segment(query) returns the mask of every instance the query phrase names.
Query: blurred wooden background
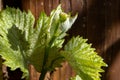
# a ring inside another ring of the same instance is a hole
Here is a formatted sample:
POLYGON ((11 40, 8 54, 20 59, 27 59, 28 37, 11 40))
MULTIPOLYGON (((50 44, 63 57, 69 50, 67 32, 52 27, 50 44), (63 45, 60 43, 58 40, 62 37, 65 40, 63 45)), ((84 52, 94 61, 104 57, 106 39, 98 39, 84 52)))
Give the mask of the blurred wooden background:
MULTIPOLYGON (((62 6, 65 12, 72 12, 73 16, 77 11, 79 14, 78 19, 68 33, 70 34, 70 36, 66 38, 68 39, 72 36, 80 35, 84 37, 84 38, 88 38, 88 41, 93 44, 93 47, 95 47, 97 52, 99 53, 99 55, 103 57, 105 62, 110 66, 104 70, 107 71, 101 75, 103 75, 104 76, 100 79, 105 80, 120 80, 120 0, 3 0, 3 4, 4 8, 6 5, 13 7, 18 7, 22 10, 26 10, 27 11, 28 9, 32 11, 32 12, 36 18, 37 19, 41 11, 45 11, 49 16, 50 11, 55 8, 56 8, 58 4, 62 4, 62 6)), ((64 63, 64 66, 56 71, 53 76, 53 80, 69 80, 69 77, 75 75, 74 71, 71 68, 67 63, 64 63)), ((35 74, 39 74, 38 73, 34 71, 32 74, 31 80, 37 80, 38 76, 35 74)), ((17 72, 11 72, 12 76, 15 78, 10 80, 19 80, 17 76, 16 79, 15 79, 16 73, 17 72)), ((17 73, 19 71, 18 69, 17 73)))

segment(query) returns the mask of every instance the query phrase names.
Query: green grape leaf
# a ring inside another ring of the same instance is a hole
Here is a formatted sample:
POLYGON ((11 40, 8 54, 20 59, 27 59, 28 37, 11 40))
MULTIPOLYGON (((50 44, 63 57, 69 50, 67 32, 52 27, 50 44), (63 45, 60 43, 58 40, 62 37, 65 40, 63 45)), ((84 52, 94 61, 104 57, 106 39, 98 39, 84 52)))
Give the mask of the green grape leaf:
POLYGON ((24 72, 23 75, 23 79, 26 76, 28 76, 28 64, 25 63, 28 63, 27 56, 26 57, 26 52, 29 48, 29 44, 27 40, 30 30, 30 28, 32 28, 34 24, 34 18, 32 14, 30 13, 32 12, 28 12, 28 14, 24 12, 22 12, 18 9, 11 8, 7 7, 5 10, 1 11, 0 16, 0 54, 5 61, 4 64, 10 67, 12 71, 13 70, 16 70, 14 69, 19 68, 24 72))
POLYGON ((59 52, 62 47, 64 40, 63 38, 67 35, 66 33, 72 25, 76 19, 77 17, 77 15, 73 17, 69 14, 64 13, 61 9, 61 6, 58 6, 57 9, 53 10, 50 15, 51 16, 47 16, 44 12, 41 12, 40 16, 34 28, 34 25, 35 21, 34 17, 31 13, 30 10, 28 13, 20 11, 19 9, 11 8, 8 7, 0 12, 0 54, 5 61, 4 64, 10 67, 12 71, 13 70, 20 68, 22 72, 23 70, 23 78, 30 75, 28 69, 29 64, 32 64, 38 72, 42 72, 41 71, 43 68, 47 70, 47 71, 51 71, 54 70, 55 67, 59 67, 64 58, 59 52))
POLYGON ((64 50, 66 51, 61 52, 64 54, 62 54, 73 68, 76 72, 81 78, 83 80, 100 80, 100 76, 101 76, 99 72, 103 72, 104 70, 100 68, 103 66, 107 66, 103 61, 103 59, 99 56, 97 54, 94 50, 96 49, 92 48, 91 49, 91 44, 86 43, 87 40, 82 38, 83 37, 76 36, 78 37, 74 37, 65 45, 64 50))

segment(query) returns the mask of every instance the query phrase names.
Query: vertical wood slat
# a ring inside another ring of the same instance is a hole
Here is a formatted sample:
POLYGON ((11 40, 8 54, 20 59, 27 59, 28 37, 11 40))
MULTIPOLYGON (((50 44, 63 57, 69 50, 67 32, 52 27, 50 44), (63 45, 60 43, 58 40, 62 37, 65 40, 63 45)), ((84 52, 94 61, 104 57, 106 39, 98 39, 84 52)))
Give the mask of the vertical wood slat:
MULTIPOLYGON (((37 20, 39 16, 41 11, 44 11, 44 0, 36 0, 36 4, 35 8, 36 6, 36 18, 37 20)), ((35 1, 35 0, 33 0, 31 1, 35 1)), ((31 7, 32 7, 32 6, 31 5, 31 7)))
POLYGON ((60 80, 60 69, 57 69, 53 74, 52 79, 55 80, 60 80))
MULTIPOLYGON (((106 20, 105 33, 105 38, 106 36, 104 47, 104 56, 109 66, 110 66, 111 62, 112 64, 111 59, 113 51, 113 48, 110 46, 113 44, 113 40, 114 41, 112 36, 113 36, 114 31, 112 31, 111 26, 113 22, 112 19, 112 6, 110 5, 112 0, 108 0, 110 1, 106 1, 105 4, 106 8, 105 6, 106 10, 105 8, 105 13, 106 17, 105 15, 106 20), (109 13, 109 14, 108 15, 108 13, 109 13), (112 33, 112 34, 111 35, 111 33, 112 33), (108 52, 108 50, 109 50, 109 51, 108 52)), ((107 76, 103 77, 108 80, 109 80, 110 76, 107 74, 109 74, 109 70, 108 70, 105 75, 107 76)), ((112 77, 113 77, 113 76, 112 75, 112 77)))
POLYGON ((30 78, 30 80, 39 80, 40 73, 39 73, 34 69, 33 65, 29 65, 30 78))
POLYGON ((54 73, 52 77, 52 80, 69 80, 70 77, 75 75, 74 71, 73 71, 67 62, 65 62, 61 65, 63 65, 63 67, 57 69, 54 73))
POLYGON ((47 15, 49 15, 52 9, 53 5, 52 4, 52 0, 44 0, 44 9, 47 15))
POLYGON ((107 1, 107 5, 109 9, 107 11, 109 12, 106 12, 107 20, 108 21, 107 24, 106 28, 106 32, 105 34, 106 36, 105 47, 106 45, 105 49, 106 53, 105 58, 107 62, 109 65, 109 67, 106 73, 106 79, 109 80, 120 80, 120 71, 119 73, 120 69, 120 22, 119 24, 120 20, 120 1, 118 0, 109 0, 111 1, 107 1))
POLYGON ((61 4, 64 11, 68 13, 69 12, 71 11, 71 7, 70 0, 60 0, 60 4, 61 4))
POLYGON ((25 11, 31 10, 31 11, 37 20, 41 11, 44 11, 44 0, 22 0, 22 6, 23 10, 27 10, 25 11))
POLYGON ((59 0, 52 0, 52 3, 53 5, 52 6, 54 10, 59 4, 59 0))
POLYGON ((71 7, 72 14, 75 14, 79 12, 79 14, 82 12, 83 8, 85 5, 84 1, 85 2, 84 0, 71 0, 71 5, 72 9, 71 7))
POLYGON ((0 0, 0 11, 1 11, 3 7, 2 0, 0 0))
POLYGON ((88 38, 89 42, 93 44, 93 48, 94 46, 97 50, 97 51, 99 54, 102 53, 104 46, 104 38, 105 40, 104 33, 105 22, 104 18, 105 20, 104 11, 104 1, 106 0, 99 0, 101 1, 97 0, 95 1, 93 0, 90 1, 93 2, 91 8, 90 6, 88 10, 87 8, 87 14, 86 12, 87 16, 86 14, 87 22, 87 36, 86 37, 88 38))

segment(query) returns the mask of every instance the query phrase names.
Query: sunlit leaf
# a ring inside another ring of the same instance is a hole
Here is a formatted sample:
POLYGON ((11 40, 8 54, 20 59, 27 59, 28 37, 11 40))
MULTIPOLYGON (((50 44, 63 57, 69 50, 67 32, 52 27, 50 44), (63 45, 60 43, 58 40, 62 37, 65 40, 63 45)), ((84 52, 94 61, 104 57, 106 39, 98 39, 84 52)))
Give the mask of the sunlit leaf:
POLYGON ((6 7, 8 8, 4 10, 0 13, 0 54, 5 61, 4 64, 5 64, 11 68, 11 70, 15 70, 16 68, 20 68, 22 72, 23 71, 24 72, 23 77, 28 76, 28 64, 25 63, 28 63, 27 56, 26 57, 26 52, 29 48, 28 37, 30 30, 33 27, 34 23, 34 18, 30 11, 29 13, 28 11, 28 13, 22 12, 18 9, 10 8, 6 7))
POLYGON ((86 43, 87 40, 82 38, 83 37, 76 36, 78 37, 74 37, 65 45, 64 50, 66 51, 63 51, 63 55, 66 59, 76 72, 81 78, 83 80, 100 80, 100 76, 101 76, 99 72, 104 72, 104 70, 100 68, 103 66, 107 66, 103 61, 103 59, 99 56, 97 54, 94 50, 96 49, 92 48, 91 49, 91 44, 86 43))

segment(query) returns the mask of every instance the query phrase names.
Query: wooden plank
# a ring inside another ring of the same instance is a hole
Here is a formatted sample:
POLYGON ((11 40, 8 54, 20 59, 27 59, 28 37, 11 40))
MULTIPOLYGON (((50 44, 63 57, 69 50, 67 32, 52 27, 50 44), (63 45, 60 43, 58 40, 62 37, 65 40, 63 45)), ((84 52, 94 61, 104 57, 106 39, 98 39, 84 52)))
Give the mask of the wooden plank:
POLYGON ((22 0, 22 8, 24 11, 28 11, 28 10, 30 6, 30 1, 28 0, 22 0))
POLYGON ((44 11, 44 1, 42 0, 22 0, 22 9, 26 11, 31 10, 31 11, 35 17, 35 19, 38 19, 39 16, 41 11, 44 11))
POLYGON ((40 73, 37 72, 33 66, 34 65, 29 65, 30 76, 30 80, 39 80, 40 73))
MULTIPOLYGON (((44 0, 34 0, 32 1, 36 1, 36 7, 35 5, 36 9, 35 8, 36 12, 36 18, 37 20, 39 16, 41 11, 44 11, 44 5, 45 7, 44 0)), ((32 7, 32 6, 31 5, 31 7, 32 7)))
POLYGON ((53 4, 52 8, 54 9, 60 4, 59 1, 60 0, 52 0, 52 6, 53 4))
POLYGON ((3 6, 2 0, 0 0, 0 12, 2 10, 3 6))
POLYGON ((102 52, 104 49, 103 50, 104 46, 105 35, 104 37, 105 30, 104 32, 105 28, 105 17, 104 12, 105 14, 104 10, 105 10, 104 4, 105 0, 97 0, 95 1, 93 0, 92 4, 90 7, 87 3, 88 8, 87 6, 88 10, 87 8, 87 16, 86 14, 87 18, 87 36, 86 37, 88 38, 89 42, 93 44, 93 48, 94 46, 97 50, 96 51, 100 54, 102 54, 102 52))
POLYGON ((79 12, 79 15, 83 10, 84 6, 86 6, 84 2, 84 0, 71 0, 71 10, 73 14, 75 14, 79 12))
MULTIPOLYGON (((37 15, 36 14, 36 1, 34 0, 28 0, 25 5, 28 5, 28 9, 26 10, 29 10, 30 8, 30 10, 35 17, 35 19, 37 15)), ((23 1, 24 1, 25 0, 23 0, 23 1)))
POLYGON ((60 68, 57 68, 56 71, 55 70, 52 76, 51 75, 52 80, 60 80, 60 68))
POLYGON ((104 52, 103 56, 105 60, 109 66, 106 70, 106 71, 103 77, 104 80, 109 80, 108 77, 109 72, 108 71, 109 68, 111 63, 111 55, 113 52, 113 51, 112 47, 110 47, 113 43, 113 38, 112 40, 113 37, 112 36, 114 32, 110 27, 111 27, 112 23, 112 18, 111 9, 111 5, 110 4, 111 0, 107 1, 105 3, 105 23, 106 21, 105 26, 105 39, 104 50, 103 54, 104 52))
POLYGON ((78 17, 76 21, 72 27, 69 31, 70 36, 72 37, 72 36, 77 36, 77 35, 83 36, 84 38, 86 38, 86 33, 87 33, 87 16, 86 15, 87 14, 87 7, 86 6, 88 6, 85 4, 85 2, 83 2, 83 0, 76 0, 76 1, 73 0, 71 0, 71 9, 72 9, 72 15, 75 15, 76 13, 78 13, 78 17), (76 1, 77 1, 77 2, 76 1))
POLYGON ((70 78, 71 74, 71 68, 69 67, 67 62, 66 62, 62 64, 64 65, 62 66, 64 67, 60 68, 60 80, 66 80, 70 78))
POLYGON ((52 10, 53 3, 52 0, 44 0, 44 5, 45 3, 44 8, 44 9, 47 15, 49 15, 52 10))
POLYGON ((109 67, 106 72, 106 78, 104 79, 109 80, 120 80, 120 71, 119 73, 120 69, 120 63, 119 65, 120 61, 120 22, 119 24, 120 17, 120 13, 119 9, 120 11, 120 7, 119 4, 120 6, 120 1, 118 0, 112 1, 114 0, 109 0, 111 1, 107 1, 107 8, 110 8, 108 9, 107 10, 106 14, 107 18, 107 22, 106 31, 105 35, 106 35, 105 47, 105 51, 106 53, 105 58, 107 62, 109 65, 109 67))
MULTIPOLYGON (((71 78, 72 74, 72 69, 68 63, 69 62, 65 62, 64 67, 65 65, 65 70, 64 68, 61 74, 63 74, 64 78, 65 76, 64 80, 69 80, 71 78)), ((61 80, 63 80, 62 78, 61 80)))
MULTIPOLYGON (((86 21, 87 31, 86 38, 88 38, 88 42, 94 44, 91 46, 96 48, 96 52, 103 57, 104 57, 105 53, 104 50, 105 44, 104 46, 105 42, 106 37, 105 39, 105 33, 106 19, 106 10, 105 6, 106 8, 105 4, 106 0, 86 0, 86 6, 87 4, 86 9, 87 7, 86 15, 87 23, 86 21)), ((107 80, 103 78, 102 78, 102 80, 107 80)), ((103 76, 105 77, 104 73, 103 76)))
POLYGON ((60 0, 60 4, 61 4, 64 11, 68 13, 69 11, 70 13, 71 9, 70 0, 60 0))

